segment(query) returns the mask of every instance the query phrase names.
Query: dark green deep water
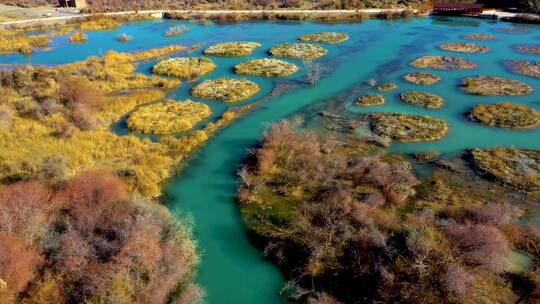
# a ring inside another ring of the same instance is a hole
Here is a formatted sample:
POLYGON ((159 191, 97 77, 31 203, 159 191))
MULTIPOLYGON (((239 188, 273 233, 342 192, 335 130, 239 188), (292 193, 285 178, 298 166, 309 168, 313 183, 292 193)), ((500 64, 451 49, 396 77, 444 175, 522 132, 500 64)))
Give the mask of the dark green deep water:
MULTIPOLYGON (((29 58, 19 55, 0 56, 0 63, 58 64, 81 60, 92 55, 100 55, 111 49, 122 51, 142 50, 176 43, 209 45, 216 42, 247 40, 264 44, 250 58, 266 57, 266 51, 275 44, 294 41, 301 34, 323 31, 343 31, 349 33, 351 39, 343 44, 327 46, 329 54, 316 62, 325 68, 320 81, 315 87, 305 84, 305 69, 289 79, 297 88, 278 96, 265 99, 260 108, 235 122, 214 136, 205 147, 193 155, 179 176, 170 181, 167 188, 169 207, 180 217, 191 216, 194 221, 194 230, 202 255, 198 281, 207 289, 209 303, 284 303, 278 292, 284 281, 277 268, 262 258, 262 254, 247 239, 235 201, 236 189, 236 170, 249 149, 259 141, 265 129, 273 123, 296 114, 309 117, 329 107, 353 117, 367 111, 388 111, 430 115, 448 120, 451 130, 443 140, 431 143, 407 144, 393 144, 391 150, 402 152, 434 150, 453 155, 467 148, 505 146, 540 149, 540 129, 524 131, 510 131, 485 127, 468 121, 464 114, 476 104, 510 101, 540 110, 540 96, 536 91, 528 96, 514 97, 484 97, 467 95, 459 90, 460 79, 468 76, 487 75, 500 76, 522 80, 540 91, 540 80, 510 73, 502 64, 502 60, 515 59, 540 61, 540 56, 520 54, 513 49, 517 43, 540 43, 540 32, 538 26, 525 26, 529 33, 502 33, 497 29, 513 26, 506 23, 492 23, 471 19, 439 19, 423 18, 397 21, 368 20, 362 23, 329 25, 304 22, 252 22, 222 25, 205 24, 174 21, 148 21, 128 24, 112 32, 90 32, 88 43, 80 45, 69 44, 66 36, 55 38, 52 51, 37 52, 29 58), (429 54, 454 55, 470 59, 479 64, 479 69, 464 71, 436 71, 444 80, 433 87, 421 87, 402 81, 403 75, 414 70, 408 63, 417 57, 429 54), (485 54, 464 54, 444 52, 438 49, 438 45, 450 41, 463 41, 463 36, 472 33, 497 34, 498 40, 476 42, 492 47, 492 52, 485 54), (360 109, 353 105, 354 99, 373 90, 364 84, 368 79, 375 79, 380 83, 395 82, 401 87, 394 92, 384 93, 388 100, 384 106, 360 109), (397 97, 401 91, 414 89, 436 93, 447 99, 443 109, 433 110, 421 109, 400 103, 397 97), (163 37, 167 27, 184 23, 191 31, 177 38, 163 37), (134 40, 127 43, 119 43, 113 38, 121 32, 134 36, 134 40)), ((234 76, 231 69, 233 65, 248 58, 214 58, 219 68, 205 78, 234 76)), ((242 104, 256 101, 269 94, 278 80, 249 77, 261 85, 261 93, 242 104)), ((197 83, 185 83, 170 96, 178 100, 189 98, 189 90, 197 83)), ((226 110, 228 105, 205 100, 214 110, 214 119, 226 110)), ((139 66, 139 70, 147 73, 153 62, 139 66)), ((124 132, 120 123, 115 129, 120 133, 124 132)), ((200 56, 199 51, 188 56, 200 56)))

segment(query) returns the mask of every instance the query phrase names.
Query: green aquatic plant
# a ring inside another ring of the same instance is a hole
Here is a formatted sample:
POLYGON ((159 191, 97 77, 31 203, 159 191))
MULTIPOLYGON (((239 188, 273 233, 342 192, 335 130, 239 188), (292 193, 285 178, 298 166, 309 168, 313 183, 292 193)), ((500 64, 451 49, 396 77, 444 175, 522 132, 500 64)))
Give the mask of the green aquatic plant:
POLYGON ((456 52, 469 53, 485 53, 490 51, 491 49, 489 47, 475 44, 473 43, 457 42, 454 42, 450 43, 446 43, 439 46, 443 50, 456 52))
POLYGON ((400 98, 402 102, 419 107, 434 109, 442 107, 444 103, 444 99, 438 95, 430 93, 417 91, 411 91, 405 92, 400 94, 400 98))
POLYGON ((489 178, 497 181, 509 188, 521 191, 539 193, 540 189, 540 151, 534 150, 519 149, 513 148, 495 148, 491 149, 474 149, 470 151, 471 156, 470 160, 478 173, 489 178))
POLYGON ((346 33, 338 32, 320 32, 318 33, 308 34, 300 36, 298 39, 302 42, 311 42, 320 43, 335 44, 344 42, 348 40, 350 36, 346 33))
POLYGON ((191 91, 192 95, 199 98, 218 100, 227 103, 240 101, 251 97, 259 92, 260 88, 257 84, 251 81, 243 79, 223 78, 219 78, 221 79, 207 80, 194 87, 191 91))
POLYGON ((372 106, 381 105, 385 103, 385 99, 383 95, 379 94, 369 94, 359 98, 357 102, 357 105, 362 106, 372 106))
POLYGON ((261 44, 254 42, 224 42, 226 43, 221 43, 213 45, 204 50, 204 54, 213 56, 234 57, 240 57, 250 55, 253 51, 261 46, 261 44))
POLYGON ((299 70, 299 67, 291 63, 282 60, 274 59, 263 58, 261 59, 256 59, 252 60, 239 64, 234 67, 235 73, 242 75, 253 76, 276 77, 286 77, 291 75, 295 73, 299 70))
POLYGON ((540 62, 520 61, 515 60, 513 61, 505 62, 510 68, 513 72, 524 75, 537 78, 540 78, 540 62))
POLYGON ((441 139, 448 132, 448 125, 446 121, 428 116, 402 114, 398 113, 374 113, 369 116, 371 122, 370 125, 372 131, 377 135, 391 138, 398 141, 405 142, 411 142, 432 141, 441 139))
POLYGON ((427 86, 436 84, 437 83, 441 80, 441 77, 435 74, 431 73, 418 72, 414 72, 405 75, 404 78, 407 81, 416 84, 423 85, 427 86))
POLYGON ((377 87, 377 90, 383 92, 393 91, 394 90, 398 88, 398 85, 394 83, 389 83, 377 87))
POLYGON ((478 77, 468 77, 463 80, 462 88, 468 93, 478 95, 506 95, 510 96, 517 95, 525 95, 531 93, 534 89, 529 85, 517 80, 508 79, 500 77, 490 76, 480 76, 478 77))
POLYGON ((300 43, 295 43, 291 44, 283 44, 272 47, 269 52, 273 56, 277 57, 294 58, 308 61, 319 58, 327 54, 327 50, 320 46, 316 44, 300 43))
POLYGON ((87 41, 87 36, 85 33, 81 32, 76 32, 68 38, 68 41, 72 43, 82 43, 87 41))
POLYGON ((189 100, 178 102, 171 100, 166 101, 141 107, 131 114, 127 121, 127 127, 131 130, 139 133, 148 134, 166 134, 179 132, 188 130, 201 121, 211 115, 211 108, 206 104, 189 100))
POLYGON ((485 125, 493 127, 518 129, 525 128, 533 128, 538 126, 540 122, 540 113, 524 105, 518 105, 507 102, 502 102, 502 103, 483 105, 477 105, 471 112, 471 118, 485 125))
POLYGON ((412 66, 418 68, 428 68, 440 70, 446 70, 469 69, 473 69, 477 68, 477 64, 473 63, 474 62, 459 57, 447 56, 425 56, 418 58, 411 63, 412 66))
POLYGON ((152 69, 154 73, 159 75, 174 76, 184 78, 193 78, 210 73, 212 71, 216 68, 216 65, 211 59, 203 57, 179 57, 177 58, 172 58, 158 62, 152 69))
POLYGON ((465 38, 473 40, 493 40, 497 38, 495 35, 485 34, 468 34, 470 35, 466 35, 465 38))

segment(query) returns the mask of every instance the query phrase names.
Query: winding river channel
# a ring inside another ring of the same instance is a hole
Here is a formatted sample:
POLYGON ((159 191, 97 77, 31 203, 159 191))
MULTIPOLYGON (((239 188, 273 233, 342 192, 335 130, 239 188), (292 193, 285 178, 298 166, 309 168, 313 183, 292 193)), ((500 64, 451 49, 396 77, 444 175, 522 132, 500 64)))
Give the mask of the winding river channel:
MULTIPOLYGON (((112 32, 91 32, 87 44, 81 45, 68 44, 66 36, 55 38, 51 51, 38 52, 30 57, 19 55, 0 56, 0 63, 60 64, 84 59, 92 55, 100 55, 110 49, 125 51, 141 50, 177 43, 189 45, 198 44, 204 47, 217 42, 246 40, 259 42, 263 46, 249 57, 267 57, 266 51, 273 45, 294 41, 301 34, 323 31, 345 31, 352 37, 344 44, 324 46, 330 51, 327 56, 314 62, 322 67, 321 80, 314 86, 307 85, 304 63, 295 62, 304 69, 290 79, 278 80, 249 77, 261 85, 261 92, 253 98, 240 104, 261 101, 260 107, 236 121, 214 136, 207 145, 193 155, 177 177, 168 182, 166 189, 169 207, 180 217, 192 217, 194 224, 194 231, 202 256, 198 280, 208 292, 208 303, 279 303, 285 301, 278 293, 285 280, 277 268, 264 259, 261 252, 251 244, 245 233, 235 200, 236 192, 236 170, 250 148, 254 147, 270 124, 298 115, 307 119, 329 109, 342 115, 354 117, 369 110, 354 106, 355 99, 374 90, 365 83, 372 78, 379 83, 396 82, 400 87, 396 91, 384 93, 388 103, 376 110, 430 115, 447 120, 450 126, 450 133, 441 141, 430 143, 392 145, 391 149, 398 152, 409 152, 434 150, 451 155, 472 147, 510 146, 540 149, 540 129, 516 132, 485 127, 467 120, 465 114, 474 104, 507 101, 525 104, 540 111, 540 99, 537 93, 519 97, 506 98, 473 96, 463 93, 459 88, 460 79, 467 76, 490 75, 522 80, 540 91, 540 80, 511 73, 500 61, 516 59, 535 61, 540 56, 516 53, 515 44, 531 44, 540 39, 540 33, 537 26, 526 26, 527 32, 508 33, 499 30, 513 25, 468 19, 442 19, 422 18, 393 21, 371 20, 353 24, 323 24, 304 22, 251 22, 223 25, 162 20, 140 22, 127 24, 112 32), (497 35, 497 40, 477 42, 491 47, 492 51, 486 54, 453 54, 479 63, 477 70, 436 72, 444 79, 439 85, 421 89, 442 96, 446 101, 446 106, 438 110, 419 109, 399 102, 398 93, 415 88, 401 79, 403 75, 414 70, 408 63, 418 56, 432 54, 450 54, 439 49, 438 45, 445 42, 464 41, 463 36, 472 33, 497 35), (184 24, 191 30, 178 38, 167 38, 163 34, 171 25, 184 24), (134 41, 121 43, 113 38, 121 33, 134 36, 134 41), (275 86, 288 86, 291 90, 269 96, 275 86)), ((247 58, 214 58, 219 68, 206 78, 234 76, 231 66, 247 58)), ((197 82, 184 84, 170 96, 177 100, 192 98, 188 92, 197 82)), ((229 105, 205 100, 214 110, 213 120, 225 111, 229 105)), ((152 62, 138 67, 141 72, 148 73, 152 62)), ((199 50, 188 56, 200 56, 199 50)))

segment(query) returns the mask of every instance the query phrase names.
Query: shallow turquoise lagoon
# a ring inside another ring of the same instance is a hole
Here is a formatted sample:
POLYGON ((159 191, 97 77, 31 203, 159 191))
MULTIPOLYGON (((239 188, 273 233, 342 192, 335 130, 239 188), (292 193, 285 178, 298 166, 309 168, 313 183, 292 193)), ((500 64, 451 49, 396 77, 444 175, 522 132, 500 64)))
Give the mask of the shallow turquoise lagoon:
MULTIPOLYGON (((280 80, 249 77, 261 86, 261 92, 254 97, 238 104, 254 102, 268 96, 276 85, 291 85, 294 89, 277 96, 264 98, 261 107, 237 121, 219 133, 202 149, 194 154, 178 177, 170 181, 167 187, 168 204, 179 217, 191 216, 194 221, 194 229, 202 254, 202 261, 198 280, 207 290, 209 303, 275 303, 284 302, 278 293, 284 281, 277 268, 264 260, 261 253, 249 241, 244 232, 238 210, 235 204, 236 180, 235 172, 248 150, 260 140, 265 128, 277 121, 300 114, 308 120, 321 111, 333 111, 346 116, 356 118, 369 111, 401 112, 430 115, 448 120, 451 132, 442 140, 430 143, 406 144, 393 144, 391 150, 406 152, 435 150, 452 155, 471 147, 512 146, 526 148, 540 149, 540 130, 511 131, 485 127, 468 121, 465 115, 475 104, 509 101, 529 106, 540 111, 540 79, 510 73, 500 61, 515 59, 540 61, 540 56, 522 54, 515 52, 515 45, 540 43, 540 32, 538 26, 527 26, 529 33, 504 33, 497 30, 513 26, 506 23, 494 23, 472 19, 440 19, 424 18, 392 21, 371 20, 356 24, 322 24, 303 22, 250 22, 234 24, 208 24, 160 20, 127 24, 112 32, 90 32, 87 44, 68 44, 66 36, 54 38, 53 50, 38 52, 29 57, 18 55, 0 56, 0 63, 35 64, 59 64, 81 60, 94 55, 101 55, 111 49, 122 51, 142 50, 177 43, 189 45, 200 44, 203 48, 217 42, 245 40, 258 42, 264 45, 248 58, 214 58, 219 68, 202 79, 233 76, 232 67, 237 63, 253 58, 266 57, 268 48, 279 43, 294 42, 299 35, 321 31, 346 31, 352 38, 343 44, 326 46, 330 52, 327 56, 314 62, 323 68, 320 81, 314 86, 307 85, 304 63, 290 60, 302 67, 302 71, 289 78, 280 80), (479 66, 477 70, 459 71, 433 71, 443 78, 442 82, 430 88, 407 83, 402 80, 404 74, 415 70, 408 63, 421 55, 440 54, 460 56, 476 62, 479 66), (519 79, 533 86, 537 90, 528 96, 514 97, 488 97, 472 96, 461 92, 459 87, 462 77, 488 75, 519 79), (472 33, 497 34, 498 40, 475 42, 492 47, 492 52, 485 54, 463 54, 446 52, 438 49, 438 45, 452 41, 464 41, 463 36, 472 33), (407 90, 423 90, 441 95, 447 101, 443 108, 435 110, 420 109, 400 103, 398 93, 407 90), (374 91, 366 82, 374 78, 378 83, 395 82, 400 86, 396 91, 384 93, 388 101, 382 107, 358 108, 353 104, 357 97, 374 91), (168 38, 163 35, 169 26, 185 24, 191 30, 180 37, 168 38), (125 43, 116 42, 115 36, 122 33, 132 35, 135 40, 125 43)), ((191 98, 189 91, 199 81, 185 83, 169 97, 179 100, 191 98)), ((197 100, 209 103, 214 111, 213 121, 230 106, 208 100, 197 100)), ((147 74, 154 61, 139 66, 138 70, 147 74)), ((126 132, 121 122, 114 127, 121 134, 126 132)), ((201 56, 201 49, 187 56, 201 56)))

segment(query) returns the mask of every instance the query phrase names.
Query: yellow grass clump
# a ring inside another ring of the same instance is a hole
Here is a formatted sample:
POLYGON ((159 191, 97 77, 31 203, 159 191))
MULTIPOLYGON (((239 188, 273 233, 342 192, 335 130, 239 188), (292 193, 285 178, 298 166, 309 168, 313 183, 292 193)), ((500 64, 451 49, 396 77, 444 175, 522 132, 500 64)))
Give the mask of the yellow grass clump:
POLYGON ((242 75, 254 76, 275 77, 286 77, 291 75, 295 73, 299 70, 298 66, 288 62, 280 60, 274 59, 262 58, 264 59, 256 59, 236 65, 234 69, 237 74, 242 75))
POLYGON ((37 48, 42 48, 48 46, 52 41, 45 35, 39 35, 31 36, 19 33, 0 33, 0 54, 19 52, 25 54, 29 54, 33 52, 37 48))
POLYGON ((82 22, 80 25, 81 30, 86 31, 107 30, 111 30, 116 28, 120 26, 121 24, 117 21, 111 18, 103 17, 99 18, 98 18, 82 22))
POLYGON ((241 41, 243 42, 228 42, 216 44, 211 46, 204 50, 204 54, 213 56, 234 57, 240 57, 250 55, 253 51, 261 46, 261 44, 254 42, 247 42, 241 41))
POLYGON ((165 60, 161 61, 153 66, 152 71, 156 74, 170 76, 174 76, 184 78, 195 78, 205 74, 208 74, 216 68, 216 65, 211 59, 203 57, 198 58, 196 57, 180 57, 178 58, 172 58, 165 60))
POLYGON ((243 79, 223 78, 219 78, 221 79, 207 80, 194 87, 191 92, 193 96, 206 99, 212 99, 224 102, 235 102, 247 99, 258 93, 260 89, 258 85, 251 81, 243 79))
POLYGON ((127 121, 127 125, 130 130, 140 133, 149 134, 166 134, 179 132, 189 130, 196 124, 211 115, 210 107, 204 103, 196 102, 190 100, 179 102, 169 100, 164 102, 153 104, 139 108, 132 114, 127 121))
POLYGON ((485 105, 477 105, 471 112, 471 118, 483 124, 493 127, 518 129, 525 128, 533 128, 538 126, 540 122, 540 113, 524 105, 518 105, 507 102, 485 105))
POLYGON ((87 36, 85 33, 81 32, 76 32, 68 38, 69 42, 74 43, 81 43, 86 42, 88 37, 87 36))
POLYGON ((120 120, 125 115, 140 105, 155 102, 164 99, 166 95, 164 91, 157 89, 144 89, 146 90, 136 91, 128 95, 112 96, 108 97, 100 110, 96 115, 96 117, 103 125, 109 125, 116 121, 120 120))

